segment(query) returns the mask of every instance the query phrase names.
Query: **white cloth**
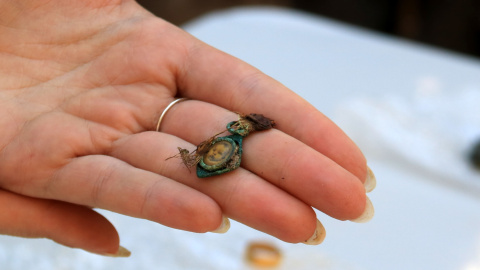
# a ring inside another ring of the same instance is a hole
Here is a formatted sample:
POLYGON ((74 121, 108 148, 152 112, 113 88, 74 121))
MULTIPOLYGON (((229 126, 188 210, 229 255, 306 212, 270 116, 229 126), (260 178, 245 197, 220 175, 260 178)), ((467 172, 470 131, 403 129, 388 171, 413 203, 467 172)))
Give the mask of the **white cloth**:
POLYGON ((441 84, 436 78, 425 78, 420 80, 417 89, 409 96, 394 94, 387 94, 382 97, 372 98, 356 98, 341 104, 337 110, 335 120, 361 146, 368 156, 394 161, 398 165, 411 170, 418 170, 431 176, 425 179, 431 179, 452 188, 480 197, 480 169, 476 169, 471 163, 469 158, 473 148, 480 140, 480 88, 473 88, 447 92, 441 91, 441 84))

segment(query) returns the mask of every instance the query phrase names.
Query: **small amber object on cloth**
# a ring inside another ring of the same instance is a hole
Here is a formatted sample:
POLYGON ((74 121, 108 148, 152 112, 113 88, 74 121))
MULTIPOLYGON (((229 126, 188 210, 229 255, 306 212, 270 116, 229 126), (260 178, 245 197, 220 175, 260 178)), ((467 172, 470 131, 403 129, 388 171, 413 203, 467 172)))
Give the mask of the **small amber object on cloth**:
POLYGON ((263 242, 252 242, 247 246, 246 253, 246 259, 248 263, 254 266, 259 267, 275 267, 279 265, 282 260, 282 255, 279 249, 271 244, 263 242))

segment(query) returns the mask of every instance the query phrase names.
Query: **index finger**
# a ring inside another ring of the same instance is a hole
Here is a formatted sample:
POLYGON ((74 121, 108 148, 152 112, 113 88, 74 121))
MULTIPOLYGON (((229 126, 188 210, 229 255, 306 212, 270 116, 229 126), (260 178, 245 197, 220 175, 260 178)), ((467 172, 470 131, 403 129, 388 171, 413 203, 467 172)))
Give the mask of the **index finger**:
POLYGON ((257 69, 229 55, 198 41, 194 40, 194 45, 190 47, 184 68, 180 70, 178 82, 181 96, 187 97, 212 103, 230 110, 245 113, 260 113, 274 119, 277 124, 277 128, 303 142, 331 159, 357 177, 361 182, 365 182, 367 175, 366 160, 361 151, 339 127, 305 100, 275 80, 261 72, 257 69))

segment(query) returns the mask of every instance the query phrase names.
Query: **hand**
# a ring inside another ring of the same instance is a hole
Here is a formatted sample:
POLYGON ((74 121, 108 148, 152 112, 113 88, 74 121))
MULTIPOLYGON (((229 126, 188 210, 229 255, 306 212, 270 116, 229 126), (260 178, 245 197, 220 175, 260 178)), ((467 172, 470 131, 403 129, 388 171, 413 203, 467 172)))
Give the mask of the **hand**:
POLYGON ((365 219, 372 215, 363 183, 372 187, 373 179, 367 168, 365 159, 359 150, 340 129, 312 106, 279 83, 252 67, 203 43, 176 27, 150 14, 133 1, 98 0, 94 1, 1 0, 0 8, 0 233, 28 237, 47 237, 62 244, 101 254, 116 254, 119 249, 119 238, 114 226, 91 208, 100 208, 160 223, 174 228, 196 232, 214 231, 228 217, 288 242, 303 242, 317 234, 310 242, 321 242, 324 232, 312 207, 340 220, 365 219), (245 139, 241 168, 227 174, 208 179, 199 179, 175 159, 165 160, 177 153, 177 147, 195 150, 195 145, 224 129, 226 124, 238 117, 232 112, 261 113, 276 121, 277 129, 252 134, 245 139), (160 133, 153 130, 163 109, 177 96, 191 99, 174 106, 163 120, 160 133))

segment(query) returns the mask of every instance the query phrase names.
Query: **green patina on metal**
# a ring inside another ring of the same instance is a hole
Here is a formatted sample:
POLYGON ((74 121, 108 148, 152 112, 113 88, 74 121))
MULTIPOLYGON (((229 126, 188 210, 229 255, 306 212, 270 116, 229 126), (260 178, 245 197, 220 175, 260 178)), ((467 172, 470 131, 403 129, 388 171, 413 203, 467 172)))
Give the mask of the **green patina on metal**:
POLYGON ((241 126, 238 126, 238 121, 234 121, 227 124, 227 130, 234 135, 219 137, 212 141, 208 151, 202 156, 197 166, 197 175, 199 178, 203 178, 226 173, 236 169, 240 166, 242 151, 243 153, 242 144, 243 138, 249 134, 249 130, 245 129, 241 126))
POLYGON ((236 141, 228 137, 221 137, 217 138, 211 142, 207 152, 205 153, 199 161, 199 164, 205 169, 209 171, 214 171, 222 168, 228 166, 231 159, 236 155, 238 151, 238 147, 236 141))
POLYGON ((245 137, 250 134, 249 133, 251 129, 250 125, 244 126, 238 126, 238 121, 235 121, 228 123, 226 127, 227 129, 230 133, 239 135, 243 137, 245 137))
POLYGON ((204 178, 212 176, 219 175, 232 171, 236 169, 240 166, 241 160, 241 156, 243 151, 242 146, 243 136, 236 134, 228 136, 220 137, 214 140, 211 147, 215 147, 215 144, 226 141, 232 144, 232 147, 235 148, 234 152, 230 155, 226 155, 221 157, 222 161, 212 166, 205 163, 206 159, 210 157, 212 154, 210 151, 205 154, 197 165, 196 173, 199 178, 204 178))
POLYGON ((267 118, 262 115, 256 114, 251 114, 241 118, 241 120, 228 123, 226 129, 234 135, 215 138, 209 145, 208 150, 203 153, 197 165, 197 176, 200 178, 204 178, 212 176, 219 175, 235 170, 240 166, 241 160, 241 156, 243 151, 242 146, 242 142, 244 137, 248 136, 251 131, 260 130, 266 130, 271 128, 275 125, 274 121, 267 118))
POLYGON ((194 151, 190 152, 189 150, 178 147, 179 153, 165 160, 177 157, 182 159, 184 165, 188 168, 196 167, 197 177, 204 178, 212 176, 219 175, 235 170, 240 166, 243 149, 242 148, 243 138, 249 135, 250 132, 267 130, 276 126, 274 121, 260 114, 253 114, 243 115, 239 114, 239 120, 228 123, 225 129, 233 135, 221 137, 216 137, 226 131, 223 131, 200 143, 194 151))

